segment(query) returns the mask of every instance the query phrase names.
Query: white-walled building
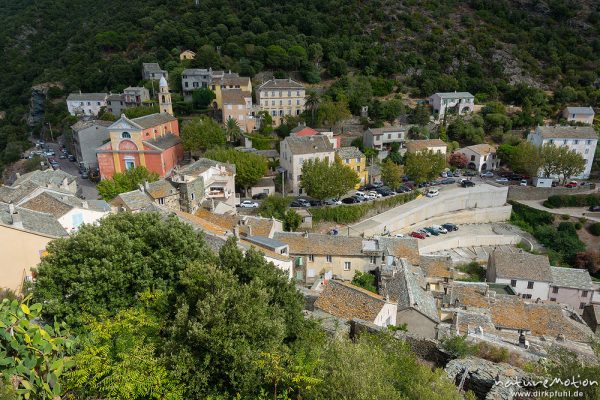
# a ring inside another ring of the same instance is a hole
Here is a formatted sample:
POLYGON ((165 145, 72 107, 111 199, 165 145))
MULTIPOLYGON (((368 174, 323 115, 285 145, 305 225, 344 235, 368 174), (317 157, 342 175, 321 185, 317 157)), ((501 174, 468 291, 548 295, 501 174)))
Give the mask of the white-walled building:
POLYGON ((496 147, 488 144, 479 144, 475 145, 469 146, 456 150, 456 152, 464 154, 467 159, 467 168, 479 171, 477 172, 496 170, 500 165, 500 160, 496 153, 496 147))
POLYGON ((262 111, 266 111, 272 116, 273 122, 273 126, 277 126, 281 124, 285 115, 299 116, 305 109, 305 89, 303 85, 291 79, 272 79, 259 86, 256 92, 257 100, 257 104, 262 111))
POLYGON ((445 92, 441 93, 436 93, 429 97, 429 101, 434 113, 437 113, 437 118, 442 119, 446 113, 452 110, 457 114, 461 115, 473 112, 474 108, 474 96, 468 92, 445 92))
POLYGON ((407 142, 406 145, 407 152, 412 153, 417 153, 421 151, 431 150, 434 153, 441 154, 445 155, 447 151, 447 144, 443 140, 439 139, 428 139, 424 140, 412 140, 407 142))
POLYGON ((312 135, 314 136, 296 137, 290 136, 285 138, 280 145, 280 166, 285 169, 284 178, 286 181, 286 191, 295 193, 293 195, 299 195, 305 193, 300 186, 301 173, 303 163, 308 160, 313 159, 327 160, 330 164, 334 162, 335 155, 334 148, 328 137, 320 135, 312 135))
POLYGON ((598 135, 592 126, 558 126, 538 126, 535 131, 531 132, 528 136, 527 140, 536 146, 540 147, 548 143, 558 146, 566 146, 571 150, 577 151, 584 159, 586 163, 585 170, 579 175, 572 178, 586 179, 589 177, 593 162, 598 139, 598 135))
POLYGON ((585 307, 591 302, 594 289, 591 278, 587 270, 574 268, 552 267, 551 270, 552 282, 550 286, 549 300, 572 306, 575 312, 582 314, 585 307))
POLYGON ((82 93, 81 91, 78 93, 71 93, 67 98, 67 107, 70 114, 74 116, 97 116, 101 108, 107 106, 107 101, 108 93, 82 93))
POLYGON ((496 250, 490 254, 488 261, 486 276, 488 282, 505 284, 509 284, 516 293, 524 299, 530 299, 534 301, 538 299, 543 300, 547 300, 549 294, 552 277, 550 264, 547 255, 535 255, 530 253, 522 252, 518 253, 504 252, 496 250))
POLYGON ((566 107, 563 112, 563 116, 567 121, 572 122, 578 122, 590 125, 594 125, 593 124, 595 113, 592 107, 566 107))
POLYGON ((411 127, 408 125, 402 125, 400 126, 395 126, 380 128, 368 128, 363 134, 363 143, 365 147, 372 148, 380 151, 384 150, 388 150, 391 148, 391 144, 398 142, 401 148, 403 147, 403 143, 407 140, 408 131, 411 127))
POLYGON ((293 280, 293 261, 289 254, 289 245, 280 241, 268 237, 258 236, 247 236, 240 239, 240 244, 245 247, 251 247, 263 253, 263 255, 267 262, 272 262, 274 265, 285 273, 289 280, 293 280))

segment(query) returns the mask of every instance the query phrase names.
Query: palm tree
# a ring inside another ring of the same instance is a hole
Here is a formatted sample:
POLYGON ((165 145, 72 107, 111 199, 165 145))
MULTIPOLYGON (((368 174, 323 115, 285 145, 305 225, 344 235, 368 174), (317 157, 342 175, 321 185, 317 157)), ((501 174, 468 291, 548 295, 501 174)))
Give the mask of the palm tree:
POLYGON ((243 135, 242 131, 239 126, 238 122, 230 116, 227 120, 226 123, 226 134, 227 132, 228 141, 232 142, 236 142, 241 139, 243 135))
POLYGON ((314 91, 310 91, 307 96, 305 100, 305 105, 311 112, 311 120, 314 125, 315 122, 315 113, 316 111, 319 107, 321 101, 319 97, 314 91))

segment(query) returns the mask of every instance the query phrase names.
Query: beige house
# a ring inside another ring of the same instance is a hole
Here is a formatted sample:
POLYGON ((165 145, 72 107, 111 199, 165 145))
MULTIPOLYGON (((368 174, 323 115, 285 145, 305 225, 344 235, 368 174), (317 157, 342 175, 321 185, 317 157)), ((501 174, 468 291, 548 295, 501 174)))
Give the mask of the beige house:
POLYGON ((563 113, 563 118, 570 122, 577 122, 586 124, 593 125, 595 113, 592 107, 566 107, 563 113))
POLYGON ((56 238, 68 236, 67 232, 53 215, 34 211, 0 202, 0 288, 7 288, 19 293, 23 288, 24 282, 33 280, 31 268, 37 266, 45 252, 47 244, 56 238))
POLYGON ((419 262, 418 245, 416 239, 381 237, 376 237, 372 239, 364 239, 360 237, 352 237, 305 233, 276 232, 274 238, 289 245, 290 254, 294 259, 295 279, 300 282, 309 285, 321 278, 344 280, 352 280, 356 271, 365 272, 374 270, 380 266, 386 264, 395 258, 406 258, 415 264, 419 262))
POLYGON ((475 145, 469 146, 456 150, 456 152, 464 154, 467 159, 467 167, 479 172, 497 170, 500 165, 500 160, 496 153, 496 147, 488 144, 479 144, 475 145))
POLYGON ((272 117, 274 126, 280 125, 285 115, 299 116, 305 109, 305 89, 303 85, 291 79, 271 79, 258 87, 257 92, 257 103, 261 110, 269 113, 272 117))
POLYGON ((211 74, 210 88, 215 94, 215 98, 213 101, 213 108, 218 109, 222 109, 223 105, 223 92, 226 90, 237 89, 247 93, 252 93, 252 85, 249 77, 240 77, 239 74, 230 72, 219 75, 220 71, 213 71, 211 74))
POLYGON ((412 153, 417 153, 421 151, 428 150, 433 151, 431 152, 445 155, 447 151, 447 144, 440 139, 427 139, 425 140, 412 140, 407 142, 406 145, 407 152, 412 153))
POLYGON ((381 327, 392 326, 396 325, 396 312, 397 308, 396 304, 375 293, 369 291, 346 282, 342 282, 334 280, 331 280, 326 283, 322 292, 314 304, 315 309, 320 310, 334 316, 345 320, 358 319, 366 321, 381 327))
POLYGON ((222 118, 223 124, 227 125, 230 118, 236 121, 239 128, 244 132, 249 133, 256 129, 257 120, 255 116, 255 111, 252 104, 252 96, 251 92, 243 91, 240 89, 227 89, 222 91, 222 100, 223 104, 222 109, 222 118))
POLYGON ((500 250, 495 250, 489 255, 486 276, 488 282, 503 284, 510 284, 511 288, 520 296, 524 299, 529 300, 547 300, 550 286, 552 280, 551 269, 548 257, 545 255, 537 255, 525 252, 514 253, 500 250))
POLYGON ((195 59, 196 53, 190 50, 185 50, 180 53, 180 60, 191 60, 195 59))
POLYGON ((304 194, 300 184, 303 163, 308 160, 312 159, 327 160, 330 164, 334 162, 335 154, 333 146, 331 142, 326 136, 315 135, 313 136, 298 137, 290 136, 285 138, 280 144, 280 166, 285 169, 284 178, 286 182, 286 188, 287 192, 291 192, 295 195, 304 194))
POLYGON ((551 267, 551 272, 552 282, 550 285, 549 299, 558 303, 570 305, 578 314, 583 313, 584 308, 591 303, 593 292, 592 280, 587 270, 574 268, 551 267))

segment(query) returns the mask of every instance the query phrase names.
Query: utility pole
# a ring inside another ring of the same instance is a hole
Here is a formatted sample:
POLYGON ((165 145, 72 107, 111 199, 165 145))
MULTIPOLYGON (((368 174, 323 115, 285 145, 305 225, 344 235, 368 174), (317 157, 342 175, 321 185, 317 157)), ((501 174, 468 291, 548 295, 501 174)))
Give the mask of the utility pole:
POLYGON ((48 124, 50 131, 51 136, 51 140, 54 141, 52 127, 51 128, 51 124, 50 122, 46 123, 48 124))

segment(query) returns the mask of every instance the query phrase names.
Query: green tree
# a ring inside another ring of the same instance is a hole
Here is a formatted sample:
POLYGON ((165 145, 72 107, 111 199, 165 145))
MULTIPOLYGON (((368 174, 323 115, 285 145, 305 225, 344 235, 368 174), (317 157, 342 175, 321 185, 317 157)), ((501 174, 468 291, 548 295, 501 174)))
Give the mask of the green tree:
POLYGON ((192 100, 193 104, 196 109, 205 109, 211 106, 212 102, 216 97, 214 92, 208 88, 201 88, 192 91, 192 100))
POLYGON ((242 130, 240 128, 238 123, 235 119, 230 116, 227 120, 225 129, 226 127, 227 140, 230 142, 238 142, 243 136, 242 130))
POLYGON ((289 58, 288 54, 285 49, 278 45, 269 45, 266 50, 266 63, 270 66, 276 68, 286 68, 289 62, 289 58))
POLYGON ((284 215, 283 221, 284 225, 284 230, 293 232, 297 230, 301 224, 302 222, 302 218, 295 210, 289 209, 284 215))
POLYGON ((306 191, 308 195, 316 199, 322 200, 330 197, 340 198, 355 187, 360 181, 356 172, 350 168, 341 164, 337 158, 331 165, 327 159, 311 159, 304 162, 300 181, 301 185, 306 191))
POLYGON ((62 384, 63 374, 74 366, 70 356, 74 344, 65 324, 55 322, 53 326, 47 325, 42 326, 40 319, 43 304, 30 304, 30 295, 21 301, 4 299, 0 304, 0 364, 2 371, 0 379, 7 386, 12 385, 17 395, 15 399, 50 399, 62 396, 66 390, 62 384))
POLYGON ((111 179, 105 179, 98 183, 97 188, 100 195, 104 200, 109 201, 121 193, 132 191, 137 189, 146 182, 153 182, 159 180, 159 175, 146 169, 145 167, 140 166, 129 169, 122 173, 115 173, 111 179))
POLYGON ((524 141, 514 148, 514 150, 510 155, 508 162, 514 172, 526 174, 530 176, 537 176, 539 170, 543 163, 542 155, 539 148, 528 141, 524 141))
POLYGON ((264 199, 261 203, 258 210, 259 215, 266 218, 275 218, 280 220, 284 220, 286 211, 288 208, 291 201, 291 197, 286 197, 279 194, 273 194, 264 199))
POLYGON ((540 151, 544 176, 548 177, 556 175, 561 176, 564 183, 573 176, 581 174, 585 169, 585 159, 575 150, 571 150, 566 146, 557 146, 551 143, 545 143, 542 147, 540 151))
POLYGON ((236 171, 235 182, 238 187, 243 187, 247 193, 247 189, 257 183, 259 179, 263 177, 267 171, 268 164, 265 158, 257 154, 245 152, 241 152, 234 149, 225 149, 221 148, 207 151, 204 155, 207 158, 217 161, 230 163, 235 165, 236 171))
POLYGON ((215 147, 224 146, 226 142, 226 134, 219 124, 212 119, 207 117, 201 117, 193 119, 184 125, 182 130, 181 137, 184 149, 194 151, 211 149, 215 147))
POLYGON ((65 375, 65 385, 77 399, 115 398, 122 399, 165 399, 174 400, 183 399, 182 393, 183 387, 166 367, 163 359, 156 356, 158 348, 161 344, 160 330, 160 322, 157 317, 141 309, 127 309, 119 312, 115 317, 93 322, 85 326, 86 332, 82 337, 79 352, 72 358, 77 367, 65 375))
POLYGON ((361 287, 374 293, 377 293, 376 282, 376 277, 374 274, 367 272, 363 272, 356 270, 355 274, 351 283, 356 286, 361 287))
POLYGON ((332 128, 336 126, 342 120, 350 118, 351 114, 348 108, 348 104, 345 100, 341 100, 336 102, 329 100, 322 100, 317 112, 317 121, 318 125, 325 126, 332 128))
POLYGON ((267 136, 272 134, 273 128, 273 122, 272 117, 269 113, 268 111, 262 111, 258 112, 258 114, 259 119, 260 118, 261 123, 260 124, 259 133, 267 136))
POLYGON ((390 160, 385 160, 381 166, 381 178, 383 183, 389 187, 393 189, 399 188, 402 183, 402 179, 404 175, 404 171, 403 167, 397 164, 390 160))
POLYGON ((431 114, 429 107, 423 104, 418 104, 412 112, 411 115, 411 122, 418 125, 423 126, 428 124, 430 120, 431 114))
POLYGON ((429 150, 425 150, 415 153, 407 153, 405 160, 405 171, 408 176, 417 183, 420 183, 433 180, 443 171, 446 166, 446 161, 444 155, 429 150))
POLYGON ((162 219, 158 213, 122 213, 104 217, 99 225, 85 225, 73 236, 53 241, 48 245, 48 255, 43 258, 36 270, 37 278, 33 291, 35 301, 44 303, 44 318, 63 320, 74 326, 80 326, 90 316, 111 316, 138 303, 138 294, 150 289, 161 290, 168 294, 173 290, 179 274, 190 261, 212 259, 212 255, 205 245, 201 234, 194 231, 191 226, 174 218, 162 219))
POLYGON ((313 91, 308 91, 308 92, 305 99, 305 107, 310 111, 312 124, 316 123, 315 122, 315 114, 319 107, 321 100, 317 93, 313 91))

